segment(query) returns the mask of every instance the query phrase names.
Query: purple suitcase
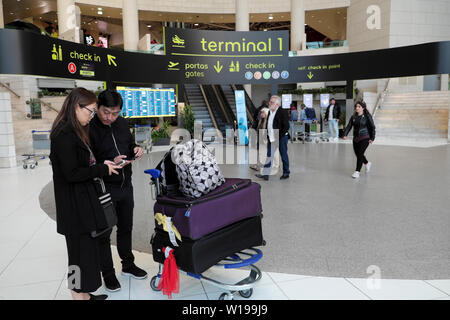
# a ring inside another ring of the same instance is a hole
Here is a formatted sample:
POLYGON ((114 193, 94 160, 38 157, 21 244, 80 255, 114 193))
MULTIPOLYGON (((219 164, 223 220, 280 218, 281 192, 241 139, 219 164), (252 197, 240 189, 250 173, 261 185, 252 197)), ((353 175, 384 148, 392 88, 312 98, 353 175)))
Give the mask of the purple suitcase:
MULTIPOLYGON (((226 178, 225 183, 216 189, 206 195, 196 199, 192 199, 184 197, 177 197, 159 196, 154 206, 154 214, 160 213, 172 218, 172 222, 179 232, 181 236, 195 240, 238 221, 261 214, 262 210, 260 191, 260 185, 248 179, 230 178, 226 178)), ((162 226, 155 223, 156 227, 162 229, 162 226)))

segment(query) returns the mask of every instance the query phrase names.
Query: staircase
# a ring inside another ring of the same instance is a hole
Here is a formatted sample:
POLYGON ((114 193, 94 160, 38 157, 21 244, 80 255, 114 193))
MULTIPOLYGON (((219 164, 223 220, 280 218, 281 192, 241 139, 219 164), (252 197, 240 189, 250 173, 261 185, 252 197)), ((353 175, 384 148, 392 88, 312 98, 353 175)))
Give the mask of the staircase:
POLYGON ((199 85, 191 84, 186 84, 184 85, 187 97, 188 97, 189 103, 194 114, 195 121, 202 121, 202 132, 209 128, 214 128, 214 127, 204 99, 200 89, 199 85))
POLYGON ((446 91, 426 91, 423 92, 389 93, 378 110, 375 117, 375 121, 377 136, 386 139, 402 139, 419 141, 448 140, 449 111, 450 103, 450 92, 446 91))

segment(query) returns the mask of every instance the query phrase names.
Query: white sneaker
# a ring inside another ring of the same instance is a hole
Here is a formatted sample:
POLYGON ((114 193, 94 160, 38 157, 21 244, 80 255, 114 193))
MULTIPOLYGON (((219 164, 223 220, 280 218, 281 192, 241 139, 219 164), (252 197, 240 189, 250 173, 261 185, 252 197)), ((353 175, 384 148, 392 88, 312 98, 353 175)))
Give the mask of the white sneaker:
POLYGON ((360 177, 360 172, 356 171, 352 174, 352 178, 354 178, 355 179, 360 177))
POLYGON ((366 165, 366 169, 365 167, 366 171, 366 173, 369 173, 371 168, 372 163, 370 162, 369 161, 366 165))

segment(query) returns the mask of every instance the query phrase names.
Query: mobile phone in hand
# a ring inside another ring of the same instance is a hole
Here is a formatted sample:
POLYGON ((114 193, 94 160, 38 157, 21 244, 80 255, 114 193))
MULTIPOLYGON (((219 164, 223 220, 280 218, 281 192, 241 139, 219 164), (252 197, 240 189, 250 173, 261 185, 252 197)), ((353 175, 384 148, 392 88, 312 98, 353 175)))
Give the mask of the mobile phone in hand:
POLYGON ((116 165, 120 166, 126 163, 126 161, 122 159, 123 160, 121 160, 117 162, 115 162, 115 166, 116 165))

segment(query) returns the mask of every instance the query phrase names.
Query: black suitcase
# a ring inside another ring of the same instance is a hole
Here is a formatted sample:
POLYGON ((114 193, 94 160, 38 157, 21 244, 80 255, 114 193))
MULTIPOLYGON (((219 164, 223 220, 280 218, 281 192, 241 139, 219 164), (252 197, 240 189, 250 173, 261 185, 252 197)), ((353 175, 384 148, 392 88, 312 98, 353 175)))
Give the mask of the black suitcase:
POLYGON ((174 249, 174 254, 177 265, 183 271, 196 274, 200 274, 212 266, 224 259, 239 251, 264 244, 262 233, 261 216, 256 216, 235 223, 209 234, 195 241, 183 237, 181 244, 178 240, 179 247, 174 247, 170 240, 167 232, 155 228, 155 232, 152 237, 151 242, 154 262, 164 263, 165 256, 161 248, 168 246, 174 249))

